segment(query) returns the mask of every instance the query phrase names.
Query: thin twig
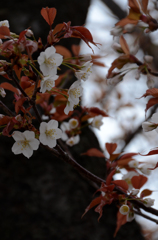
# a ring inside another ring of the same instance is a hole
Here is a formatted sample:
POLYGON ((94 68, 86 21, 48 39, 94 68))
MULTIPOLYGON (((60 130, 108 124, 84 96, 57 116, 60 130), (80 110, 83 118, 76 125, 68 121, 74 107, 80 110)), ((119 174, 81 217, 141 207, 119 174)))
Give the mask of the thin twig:
POLYGON ((158 220, 155 219, 150 217, 150 216, 147 215, 142 213, 142 212, 134 210, 134 213, 147 219, 151 221, 156 223, 157 224, 158 224, 158 220))
POLYGON ((6 114, 12 117, 16 116, 15 115, 1 100, 0 102, 0 106, 6 114))

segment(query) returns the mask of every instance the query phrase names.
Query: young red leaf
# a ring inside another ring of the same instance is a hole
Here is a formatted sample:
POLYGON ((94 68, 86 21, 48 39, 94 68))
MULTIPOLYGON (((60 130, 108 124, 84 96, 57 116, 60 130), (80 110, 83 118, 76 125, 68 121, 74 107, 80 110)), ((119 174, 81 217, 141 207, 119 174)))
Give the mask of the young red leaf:
POLYGON ((142 9, 145 14, 147 14, 148 0, 143 0, 142 3, 142 9))
POLYGON ((116 235, 121 226, 125 224, 127 221, 127 216, 126 215, 122 215, 118 210, 117 217, 117 225, 114 235, 115 238, 116 236, 116 235))
POLYGON ((136 155, 138 155, 138 153, 134 153, 130 152, 132 153, 127 153, 122 155, 119 159, 118 161, 122 159, 130 159, 128 158, 132 159, 130 158, 136 155))
POLYGON ((83 213, 82 218, 90 209, 99 204, 100 204, 102 197, 103 196, 100 196, 98 197, 93 200, 92 201, 90 204, 85 210, 84 215, 83 213))
POLYGON ((103 207, 104 206, 107 204, 110 204, 113 200, 113 198, 111 198, 110 201, 106 201, 105 199, 102 199, 100 204, 95 208, 95 212, 98 212, 99 214, 99 215, 98 222, 101 217, 102 217, 103 207))
POLYGON ((1 118, 0 121, 0 126, 3 125, 7 124, 11 119, 11 117, 7 116, 5 116, 1 118))
POLYGON ((156 104, 158 103, 158 96, 157 98, 153 98, 149 99, 148 104, 147 102, 145 112, 151 107, 156 104))
POLYGON ((3 130, 2 132, 4 136, 6 136, 10 137, 10 133, 9 135, 10 132, 13 128, 15 123, 13 121, 9 121, 7 125, 3 130))
POLYGON ((5 83, 1 83, 0 86, 1 87, 7 90, 9 90, 17 94, 19 94, 19 93, 18 89, 11 85, 10 83, 4 82, 5 83))
POLYGON ((138 175, 140 176, 133 176, 131 180, 132 184, 135 189, 139 189, 147 182, 148 178, 143 175, 138 175))
POLYGON ((153 191, 152 191, 148 189, 145 189, 141 192, 140 197, 141 198, 143 198, 152 194, 153 191))
POLYGON ((125 190, 127 191, 129 187, 127 183, 125 182, 127 181, 121 180, 117 180, 110 182, 118 186, 119 187, 120 187, 125 190))
POLYGON ((45 20, 50 26, 53 24, 56 14, 56 9, 55 8, 51 8, 45 7, 47 8, 42 8, 41 13, 42 16, 45 20))
POLYGON ((22 109, 20 108, 24 105, 23 104, 26 100, 26 98, 20 98, 18 99, 20 100, 16 101, 15 106, 15 112, 17 113, 22 109))
POLYGON ((116 150, 117 146, 117 144, 115 143, 106 143, 105 146, 107 150, 110 155, 116 150))
POLYGON ((95 148, 93 148, 89 149, 87 152, 80 154, 83 155, 92 156, 96 157, 100 157, 105 158, 104 154, 99 150, 95 148))
POLYGON ((5 26, 1 26, 0 29, 0 39, 4 39, 9 36, 10 36, 10 32, 9 28, 5 26))
POLYGON ((129 48, 126 41, 122 35, 120 38, 120 43, 121 47, 125 54, 130 54, 129 48))
POLYGON ((116 169, 114 169, 114 171, 113 169, 107 177, 106 180, 106 184, 109 185, 110 185, 110 184, 112 180, 112 178, 116 171, 116 169))
POLYGON ((153 168, 149 168, 149 170, 155 170, 158 166, 158 162, 157 162, 155 167, 153 168))
POLYGON ((148 154, 142 155, 144 154, 139 154, 142 156, 148 156, 158 154, 158 149, 153 149, 155 150, 151 150, 148 154))
POLYGON ((145 97, 152 95, 154 97, 158 97, 158 89, 156 88, 151 88, 153 89, 148 89, 146 92, 146 93, 140 98, 145 97))

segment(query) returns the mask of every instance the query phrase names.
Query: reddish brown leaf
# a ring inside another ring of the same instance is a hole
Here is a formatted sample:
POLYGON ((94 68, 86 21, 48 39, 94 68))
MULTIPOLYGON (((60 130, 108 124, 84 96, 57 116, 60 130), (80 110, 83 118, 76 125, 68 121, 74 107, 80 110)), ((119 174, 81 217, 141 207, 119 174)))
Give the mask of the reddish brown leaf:
POLYGON ((53 35, 55 35, 61 31, 63 29, 65 25, 62 23, 61 24, 57 24, 54 29, 53 31, 53 35))
POLYGON ((100 157, 105 158, 104 154, 99 150, 95 148, 93 148, 89 149, 87 152, 80 154, 83 155, 92 156, 96 157, 100 157))
POLYGON ((1 87, 7 90, 9 90, 17 94, 19 94, 19 93, 18 89, 11 85, 10 83, 4 82, 5 83, 1 83, 0 86, 1 87))
POLYGON ((129 187, 127 183, 125 182, 127 181, 121 180, 116 180, 111 182, 113 183, 119 187, 120 187, 125 190, 128 190, 128 186, 129 187))
POLYGON ((148 0, 143 0, 142 3, 142 9, 145 14, 147 14, 148 0))
POLYGON ((56 14, 56 9, 55 8, 51 8, 45 7, 47 8, 42 8, 41 13, 42 16, 45 20, 50 26, 53 24, 56 14))
POLYGON ((141 198, 143 198, 152 194, 153 191, 152 191, 148 189, 145 189, 141 192, 140 197, 141 198))
POLYGON ((149 168, 149 170, 155 170, 158 166, 158 162, 157 162, 154 168, 149 168))
POLYGON ((151 150, 148 154, 142 155, 144 154, 139 154, 142 156, 148 156, 158 154, 158 149, 153 149, 155 150, 151 150))
MULTIPOLYGON (((136 12, 140 12, 140 7, 137 0, 129 0, 129 7, 131 8, 136 12)), ((145 0, 143 0, 143 1, 144 1, 145 0)))
POLYGON ((20 98, 17 102, 16 100, 15 107, 15 112, 17 113, 22 109, 20 108, 24 105, 23 104, 26 100, 26 98, 20 98))
POLYGON ((138 175, 140 176, 133 176, 131 180, 132 184, 134 188, 139 189, 147 182, 148 178, 143 175, 138 175))
POLYGON ((110 156, 116 149, 117 147, 117 144, 115 143, 106 143, 105 146, 110 156))
POLYGON ((110 184, 112 180, 112 178, 116 171, 116 169, 114 169, 114 170, 110 172, 111 173, 107 176, 106 180, 106 184, 109 185, 110 185, 110 184))
POLYGON ((116 236, 116 235, 121 226, 125 224, 127 221, 127 216, 126 215, 122 215, 118 210, 117 217, 117 225, 114 235, 115 238, 116 236))
POLYGON ((101 202, 102 196, 100 196, 98 197, 93 200, 92 201, 90 204, 85 210, 84 215, 83 213, 82 217, 92 208, 97 205, 101 202))
POLYGON ((127 153, 122 155, 119 159, 118 161, 122 159, 128 159, 136 155, 138 155, 138 153, 136 153, 130 152, 132 153, 127 153))
MULTIPOLYGON (((123 27, 127 24, 132 24, 136 25, 138 22, 138 20, 129 19, 128 17, 125 18, 116 23, 116 26, 120 26, 123 27)), ((134 16, 133 17, 134 19, 134 16)))
POLYGON ((56 50, 56 54, 57 53, 61 54, 64 58, 71 58, 72 56, 71 52, 65 47, 60 45, 56 45, 58 46, 55 46, 56 50))
POLYGON ((148 89, 146 92, 146 93, 140 98, 145 97, 152 95, 154 97, 158 97, 158 89, 156 88, 151 88, 153 89, 148 89))
POLYGON ((122 49, 125 54, 130 54, 129 48, 126 41, 122 35, 120 38, 120 44, 122 49))
POLYGON ((6 37, 10 36, 10 32, 9 28, 5 26, 1 26, 0 29, 0 37, 1 39, 5 39, 6 37))
POLYGON ((145 111, 147 111, 149 108, 158 103, 158 97, 156 98, 151 98, 146 105, 146 107, 145 111))
POLYGON ((8 116, 4 116, 4 117, 0 119, 0 126, 3 125, 7 124, 11 119, 12 118, 8 116))
POLYGON ((116 59, 112 62, 110 69, 109 67, 107 78, 109 78, 113 70, 116 68, 120 69, 126 64, 130 61, 129 56, 130 55, 122 55, 116 59))

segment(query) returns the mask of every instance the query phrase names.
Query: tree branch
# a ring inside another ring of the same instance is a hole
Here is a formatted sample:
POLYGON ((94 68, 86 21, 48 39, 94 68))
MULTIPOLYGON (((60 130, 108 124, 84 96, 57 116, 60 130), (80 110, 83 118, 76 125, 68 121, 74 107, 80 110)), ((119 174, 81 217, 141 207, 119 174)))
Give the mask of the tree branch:
POLYGON ((117 16, 118 19, 121 19, 126 17, 127 15, 127 13, 120 8, 113 0, 102 0, 102 1, 111 11, 115 16, 117 16))

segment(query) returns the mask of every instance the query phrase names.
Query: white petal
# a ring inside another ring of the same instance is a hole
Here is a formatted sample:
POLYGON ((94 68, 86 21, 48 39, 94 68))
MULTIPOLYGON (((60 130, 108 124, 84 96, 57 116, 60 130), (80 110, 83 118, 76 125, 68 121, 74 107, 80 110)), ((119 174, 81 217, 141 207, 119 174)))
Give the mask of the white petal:
POLYGON ((14 154, 18 154, 22 153, 22 149, 21 151, 22 147, 21 144, 17 142, 16 141, 12 147, 12 151, 14 154))
POLYGON ((17 141, 25 140, 25 137, 22 132, 18 131, 14 131, 12 135, 12 136, 16 142, 17 141))
POLYGON ((40 125, 40 129, 39 127, 40 133, 45 133, 45 132, 47 129, 47 123, 46 122, 42 122, 40 125))
POLYGON ((22 152, 25 157, 30 158, 32 156, 33 152, 32 148, 28 145, 26 149, 25 147, 22 152))
POLYGON ((33 150, 37 150, 39 146, 39 140, 35 139, 34 139, 29 142, 29 143, 31 147, 33 150))
POLYGON ((73 111, 73 108, 74 104, 72 102, 68 101, 66 106, 64 110, 64 112, 66 115, 70 112, 68 111, 73 111))
POLYGON ((58 128, 55 130, 57 135, 56 134, 55 139, 58 139, 62 137, 62 131, 58 128))
POLYGON ((51 55, 55 54, 56 50, 53 46, 49 47, 45 50, 45 53, 48 59, 51 55))
POLYGON ((60 66, 63 61, 63 56, 57 53, 53 54, 56 56, 54 56, 55 58, 56 66, 60 66))
POLYGON ((33 131, 29 131, 27 130, 23 133, 27 140, 32 139, 36 138, 35 137, 35 133, 33 131))
POLYGON ((154 123, 158 123, 158 111, 156 114, 155 112, 152 116, 151 121, 154 123))
POLYGON ((58 127, 58 121, 54 120, 50 120, 48 123, 47 128, 48 130, 53 129, 59 128, 58 127))

